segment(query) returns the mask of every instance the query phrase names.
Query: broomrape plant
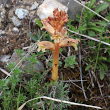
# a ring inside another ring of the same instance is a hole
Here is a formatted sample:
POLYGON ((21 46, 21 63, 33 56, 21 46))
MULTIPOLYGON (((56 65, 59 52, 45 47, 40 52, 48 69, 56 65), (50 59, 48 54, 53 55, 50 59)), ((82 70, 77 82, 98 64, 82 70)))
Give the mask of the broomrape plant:
POLYGON ((46 29, 51 35, 51 40, 55 41, 54 42, 54 43, 47 41, 37 41, 38 49, 37 51, 39 52, 41 49, 44 53, 46 49, 48 49, 52 51, 53 53, 53 65, 51 73, 52 71, 52 80, 57 81, 58 77, 59 79, 58 72, 58 67, 59 55, 59 51, 60 47, 65 47, 72 46, 76 49, 74 50, 77 50, 77 45, 79 41, 79 39, 76 39, 68 38, 67 34, 67 30, 65 28, 64 24, 68 22, 68 16, 66 12, 61 10, 60 12, 58 9, 55 9, 53 12, 53 16, 54 16, 53 18, 51 17, 46 18, 42 20, 43 26, 41 29, 46 29))

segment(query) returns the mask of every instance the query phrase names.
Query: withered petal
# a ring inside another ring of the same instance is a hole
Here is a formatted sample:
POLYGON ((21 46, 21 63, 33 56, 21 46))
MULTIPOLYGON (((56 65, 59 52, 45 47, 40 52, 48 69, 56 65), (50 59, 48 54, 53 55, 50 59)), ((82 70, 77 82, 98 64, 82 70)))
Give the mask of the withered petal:
POLYGON ((79 39, 75 39, 70 38, 62 40, 59 44, 60 47, 65 47, 72 46, 76 49, 74 50, 77 50, 77 45, 79 41, 79 39))
POLYGON ((55 31, 53 27, 48 23, 46 19, 44 19, 42 20, 43 26, 41 29, 45 29, 52 35, 53 35, 55 31))
POLYGON ((53 43, 48 41, 40 41, 42 42, 38 41, 37 42, 38 47, 39 46, 38 50, 41 50, 42 48, 43 52, 45 49, 50 49, 48 50, 54 51, 55 49, 55 47, 53 43), (39 49, 39 48, 40 48, 40 49, 39 49))

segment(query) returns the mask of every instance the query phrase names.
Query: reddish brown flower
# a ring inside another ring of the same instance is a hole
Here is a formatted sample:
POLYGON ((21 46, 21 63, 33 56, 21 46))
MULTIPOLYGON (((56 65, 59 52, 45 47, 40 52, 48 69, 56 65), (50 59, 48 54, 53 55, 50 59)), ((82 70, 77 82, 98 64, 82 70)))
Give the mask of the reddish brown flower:
POLYGON ((44 28, 52 35, 51 39, 54 40, 55 43, 59 43, 66 35, 67 34, 67 30, 63 28, 66 27, 64 25, 67 21, 68 23, 68 16, 66 12, 61 10, 59 13, 58 9, 55 9, 53 12, 53 14, 54 18, 50 17, 47 18, 42 20, 43 26, 42 28, 44 28))

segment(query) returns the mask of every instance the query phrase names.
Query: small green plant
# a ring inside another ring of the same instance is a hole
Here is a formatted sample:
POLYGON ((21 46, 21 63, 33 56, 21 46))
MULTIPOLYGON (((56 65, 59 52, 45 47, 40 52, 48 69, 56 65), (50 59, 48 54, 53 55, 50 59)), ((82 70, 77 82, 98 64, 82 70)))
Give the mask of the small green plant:
POLYGON ((39 27, 42 28, 43 24, 42 23, 39 19, 36 19, 36 22, 39 27))
POLYGON ((74 69, 76 63, 77 66, 78 63, 74 60, 76 60, 76 56, 75 55, 71 55, 73 56, 68 57, 64 60, 65 62, 64 68, 70 67, 74 69))
MULTIPOLYGON (((67 88, 68 90, 69 85, 57 82, 49 82, 51 83, 45 82, 45 83, 41 85, 41 81, 43 80, 43 76, 44 76, 46 72, 45 70, 41 73, 42 72, 33 71, 33 66, 36 62, 37 63, 36 57, 38 57, 33 53, 32 52, 31 56, 26 58, 26 61, 28 61, 30 65, 26 70, 26 67, 24 72, 17 67, 13 70, 14 66, 15 68, 15 63, 10 62, 8 66, 9 70, 13 72, 13 74, 8 79, 4 79, 0 80, 0 90, 2 93, 2 95, 0 97, 0 101, 2 101, 2 105, 1 109, 6 110, 18 109, 20 105, 27 101, 26 100, 42 96, 44 95, 49 97, 51 96, 53 97, 55 92, 55 97, 53 98, 58 98, 64 100, 68 99, 67 98, 68 92, 67 88), (27 74, 25 75, 29 78, 24 78, 26 77, 22 74, 27 74), (56 88, 55 90, 51 89, 55 87, 56 88), (29 77, 27 76, 30 75, 29 77)), ((40 108, 45 109, 45 108, 49 103, 48 108, 52 110, 52 108, 56 110, 59 105, 62 109, 63 108, 67 106, 66 104, 62 104, 62 108, 60 104, 49 100, 46 100, 44 103, 42 100, 34 100, 30 102, 25 106, 28 107, 30 109, 38 109, 40 108), (38 104, 39 101, 41 102, 41 105, 38 104)), ((23 50, 18 49, 14 51, 22 58, 24 56, 23 52, 24 54, 23 50)))
MULTIPOLYGON (((102 44, 103 43, 98 43, 94 41, 88 40, 90 41, 83 41, 84 44, 89 46, 87 51, 89 51, 92 53, 85 56, 88 56, 84 58, 85 62, 86 60, 88 64, 85 69, 86 71, 92 68, 94 68, 94 73, 96 69, 98 70, 99 68, 100 72, 100 79, 103 80, 104 76, 104 72, 108 70, 108 68, 106 64, 106 63, 108 59, 108 57, 106 57, 107 54, 110 55, 110 47, 102 44), (100 48, 105 48, 107 50, 105 54, 104 51, 105 50, 100 50, 100 48)), ((109 43, 110 43, 110 40, 108 39, 106 34, 102 34, 105 33, 106 33, 107 27, 106 27, 108 23, 106 21, 102 20, 95 22, 97 21, 94 21, 95 14, 87 9, 85 8, 83 12, 82 20, 81 21, 81 25, 79 26, 77 31, 75 30, 77 32, 81 31, 79 32, 82 34, 83 34, 87 35, 91 37, 99 38, 101 40, 99 41, 103 41, 109 43)), ((88 3, 87 2, 86 6, 93 10, 95 10, 95 12, 99 13, 104 10, 109 6, 108 3, 106 3, 104 2, 97 7, 93 4, 97 1, 95 0, 90 0, 90 4, 88 3)), ((77 21, 80 22, 80 17, 82 16, 78 15, 77 16, 77 21)), ((106 18, 110 19, 109 14, 108 15, 106 18)))
POLYGON ((13 70, 13 69, 15 65, 14 63, 10 62, 8 66, 9 69, 13 71, 13 74, 7 79, 0 80, 0 90, 2 93, 2 97, 1 95, 0 100, 4 100, 2 102, 3 109, 7 110, 11 109, 15 109, 17 105, 17 101, 18 97, 17 98, 18 92, 16 92, 17 90, 16 86, 17 87, 19 85, 20 77, 20 73, 23 73, 23 71, 21 71, 18 67, 13 70))

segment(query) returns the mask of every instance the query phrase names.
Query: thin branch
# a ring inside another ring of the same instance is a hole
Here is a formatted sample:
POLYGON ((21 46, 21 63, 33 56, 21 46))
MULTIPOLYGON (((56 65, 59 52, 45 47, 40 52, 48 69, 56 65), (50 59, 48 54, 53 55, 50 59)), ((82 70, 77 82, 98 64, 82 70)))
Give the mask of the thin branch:
POLYGON ((1 71, 8 76, 11 76, 8 72, 1 68, 0 69, 1 71))
POLYGON ((91 81, 92 86, 94 89, 94 83, 91 75, 90 70, 88 70, 91 81))
MULTIPOLYGON (((82 78, 82 71, 81 58, 81 42, 79 42, 79 63, 80 67, 79 68, 80 72, 80 76, 82 88, 83 93, 86 100, 87 100, 87 98, 84 88, 82 78)), ((88 0, 86 0, 82 10, 80 19, 79 26, 81 25, 82 15, 83 17, 83 12, 85 7, 84 7, 87 1, 88 0)), ((81 39, 81 36, 79 36, 79 39, 81 39)), ((79 32, 80 34, 80 31, 79 32)))
MULTIPOLYGON (((64 28, 71 32, 76 34, 87 38, 95 41, 100 42, 100 40, 96 39, 86 35, 80 34, 67 28, 66 27, 64 28)), ((101 43, 106 45, 110 46, 110 44, 103 41, 101 41, 101 43)))
MULTIPOLYGON (((81 80, 69 80, 65 80, 62 82, 72 82, 70 81, 75 82, 81 82, 81 80)), ((83 81, 88 81, 86 80, 82 80, 83 81)), ((60 80, 58 81, 62 81, 62 80, 60 80)))
POLYGON ((79 1, 75 0, 74 1, 76 2, 89 10, 94 13, 98 16, 105 20, 105 21, 109 22, 109 20, 108 20, 99 14, 92 10, 86 6, 80 3, 79 1))
MULTIPOLYGON (((70 82, 83 91, 83 89, 79 86, 74 83, 69 79, 70 82)), ((84 89, 84 91, 85 91, 85 90, 84 89)))
POLYGON ((27 103, 33 100, 39 99, 42 98, 47 99, 58 102, 67 103, 68 104, 81 106, 93 108, 98 109, 103 109, 101 107, 89 105, 76 103, 74 102, 66 101, 52 98, 46 96, 42 96, 40 97, 34 98, 30 100, 29 100, 23 104, 18 108, 18 110, 22 110, 22 109, 26 104, 27 103))

